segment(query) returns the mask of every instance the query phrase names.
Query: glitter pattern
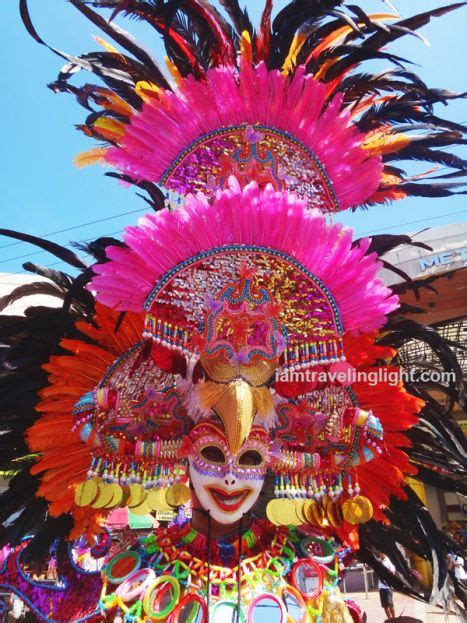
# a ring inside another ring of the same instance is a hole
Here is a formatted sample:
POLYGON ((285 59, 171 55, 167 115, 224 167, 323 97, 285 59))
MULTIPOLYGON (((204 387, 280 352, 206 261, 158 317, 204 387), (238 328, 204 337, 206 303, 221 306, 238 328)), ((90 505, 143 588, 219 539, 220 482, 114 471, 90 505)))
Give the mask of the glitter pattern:
POLYGON ((287 190, 307 199, 309 207, 319 206, 323 212, 334 212, 340 209, 329 179, 326 174, 323 166, 312 152, 302 143, 286 132, 262 125, 251 126, 245 124, 217 130, 201 137, 182 151, 180 155, 164 173, 160 182, 168 189, 182 195, 201 191, 212 197, 218 188, 226 188, 229 175, 234 175, 243 186, 255 180, 261 188, 270 183, 277 190, 287 190))
POLYGON ((164 344, 169 344, 184 352, 197 350, 193 340, 193 334, 201 329, 204 321, 200 311, 204 309, 206 298, 217 300, 226 286, 236 280, 243 264, 256 267, 255 288, 265 288, 279 308, 284 307, 278 316, 287 333, 287 347, 284 355, 287 365, 313 365, 338 361, 344 357, 340 338, 342 330, 336 304, 329 292, 317 278, 292 258, 271 249, 236 245, 212 250, 208 253, 197 256, 181 264, 164 276, 155 287, 147 300, 146 308, 151 310, 146 319, 145 337, 151 336, 164 344), (292 308, 296 310, 293 316, 285 311, 292 308))
POLYGON ((268 437, 265 437, 264 432, 257 431, 253 428, 250 437, 242 446, 238 454, 234 455, 230 452, 227 440, 220 430, 211 425, 199 425, 192 430, 190 437, 194 442, 191 457, 191 462, 195 470, 202 475, 208 475, 221 478, 231 474, 240 480, 263 480, 267 470, 270 454, 268 437), (242 456, 249 451, 254 451, 262 456, 262 464, 255 466, 248 466, 241 464, 242 456), (222 462, 216 462, 206 459, 203 455, 203 449, 213 446, 219 449, 226 459, 222 462))

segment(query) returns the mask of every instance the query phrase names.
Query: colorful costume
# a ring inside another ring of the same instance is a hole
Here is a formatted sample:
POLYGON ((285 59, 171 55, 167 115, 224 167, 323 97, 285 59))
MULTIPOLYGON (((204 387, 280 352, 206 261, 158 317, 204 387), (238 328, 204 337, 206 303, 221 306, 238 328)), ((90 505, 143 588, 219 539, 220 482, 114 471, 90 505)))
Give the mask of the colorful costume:
MULTIPOLYGON (((33 601, 37 615, 47 621, 76 621, 109 616, 129 621, 178 620, 209 621, 224 617, 255 623, 264 608, 280 623, 288 616, 298 622, 359 621, 359 607, 343 599, 337 587, 340 573, 362 543, 362 555, 377 565, 369 549, 380 542, 381 525, 403 538, 390 509, 395 500, 406 500, 419 518, 403 541, 423 556, 436 529, 404 481, 424 459, 410 457, 410 429, 417 426, 425 401, 389 378, 397 369, 391 339, 416 328, 395 317, 399 299, 379 278, 378 240, 352 240, 352 231, 327 221, 327 213, 424 192, 451 193, 452 183, 419 184, 388 163, 393 154, 433 158, 428 145, 460 142, 460 133, 429 113, 432 102, 452 95, 431 91, 402 69, 365 81, 349 71, 359 56, 400 60, 379 49, 404 29, 413 28, 446 9, 391 25, 392 15, 368 16, 355 8, 357 23, 340 11, 290 5, 278 14, 271 31, 269 1, 255 37, 244 12, 232 1, 225 4, 237 33, 212 6, 190 0, 171 13, 168 6, 136 1, 96 3, 145 19, 165 36, 173 88, 155 62, 111 21, 105 21, 84 2, 71 3, 136 57, 130 60, 104 41, 105 52, 69 59, 54 88, 74 91, 82 103, 99 105, 81 129, 110 143, 78 157, 78 165, 98 161, 118 168, 117 176, 146 190, 156 211, 126 230, 123 243, 95 242, 96 264, 70 283, 59 353, 38 355, 48 379, 38 378, 39 397, 32 420, 24 417, 24 438, 34 459, 23 459, 38 483, 29 493, 42 501, 39 509, 30 506, 36 539, 10 554, 0 585, 15 590, 29 602, 40 593, 40 607, 33 601), (136 514, 154 514, 172 522, 106 561, 100 584, 95 573, 80 577, 79 565, 64 557, 69 579, 65 589, 42 587, 24 577, 16 583, 23 553, 49 544, 54 537, 99 539, 103 522, 113 509, 127 506, 136 514), (79 66, 97 72, 108 86, 73 88, 67 80, 79 66), (417 138, 396 126, 407 113, 423 130, 417 138), (348 43, 357 36, 368 36, 360 49, 348 43), (188 36, 183 15, 190 20, 197 37, 188 36), (379 97, 379 90, 398 90, 405 92, 379 97), (437 135, 422 133, 434 125, 437 135), (380 375, 374 386, 369 373, 380 375)), ((16 321, 28 337, 35 335, 43 311, 16 321)), ((11 543, 30 530, 21 515, 6 536, 11 543)), ((25 470, 12 481, 5 512, 11 513, 15 489, 28 477, 25 470)), ((400 589, 415 593, 410 569, 401 568, 400 589)), ((22 16, 32 36, 41 41, 22 2, 22 16)), ((458 487, 456 462, 444 474, 458 487)), ((1 342, 9 344, 10 319, 1 342)), ((400 244, 384 238, 381 249, 400 244)), ((79 260, 68 251, 67 258, 79 268, 79 260)), ((59 313, 51 310, 42 328, 59 313)), ((441 569, 438 590, 447 576, 441 569)))

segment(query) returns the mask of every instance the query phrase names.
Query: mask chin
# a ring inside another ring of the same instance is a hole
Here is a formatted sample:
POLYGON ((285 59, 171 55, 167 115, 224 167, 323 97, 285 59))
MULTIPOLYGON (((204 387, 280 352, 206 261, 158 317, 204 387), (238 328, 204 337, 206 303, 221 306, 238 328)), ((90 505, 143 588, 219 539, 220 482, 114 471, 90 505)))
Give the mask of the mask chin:
POLYGON ((200 473, 190 458, 189 476, 195 493, 203 509, 209 511, 211 518, 219 524, 227 525, 237 523, 242 516, 249 512, 256 502, 263 486, 264 478, 252 480, 237 479, 233 474, 229 473, 221 477, 200 473))

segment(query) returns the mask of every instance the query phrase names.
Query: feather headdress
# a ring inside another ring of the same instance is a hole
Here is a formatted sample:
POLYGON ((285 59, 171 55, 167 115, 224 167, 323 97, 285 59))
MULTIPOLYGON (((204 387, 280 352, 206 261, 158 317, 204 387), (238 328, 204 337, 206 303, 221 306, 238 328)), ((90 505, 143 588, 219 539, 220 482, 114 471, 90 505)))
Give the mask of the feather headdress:
MULTIPOLYGON (((274 380, 276 417, 268 430, 296 448, 316 467, 314 441, 337 445, 336 432, 344 432, 357 445, 322 464, 335 477, 344 465, 356 473, 362 490, 375 509, 375 520, 359 530, 362 558, 377 567, 371 547, 392 551, 396 540, 440 566, 439 587, 446 578, 444 542, 420 502, 404 482, 417 469, 421 480, 457 490, 462 489, 462 440, 452 415, 452 403, 459 398, 461 375, 450 348, 429 330, 395 315, 397 300, 377 277, 377 256, 400 239, 351 242, 351 234, 309 208, 327 212, 414 195, 445 196, 458 192, 466 162, 444 149, 463 142, 464 127, 434 115, 434 104, 463 96, 426 86, 386 45, 465 3, 441 7, 407 19, 388 14, 368 15, 359 7, 334 0, 289 3, 271 20, 272 3, 267 1, 257 30, 236 1, 222 0, 223 11, 197 0, 168 3, 139 0, 94 0, 94 8, 114 10, 107 20, 85 0, 71 0, 73 6, 114 41, 102 41, 103 51, 74 56, 52 49, 67 61, 52 89, 73 93, 90 114, 79 129, 105 144, 78 158, 78 164, 103 163, 118 168, 111 175, 147 191, 151 207, 160 211, 168 198, 175 211, 165 209, 126 231, 125 243, 95 244, 98 263, 90 290, 83 289, 92 272, 69 250, 14 232, 1 232, 45 247, 82 272, 77 278, 31 266, 53 282, 15 291, 1 302, 6 306, 16 298, 45 289, 64 302, 62 312, 48 308, 29 309, 25 318, 3 316, 0 323, 2 412, 0 441, 3 465, 15 475, 2 499, 1 520, 11 519, 1 539, 14 545, 28 532, 36 536, 24 553, 34 557, 57 537, 74 538, 79 531, 97 532, 100 512, 75 504, 78 479, 101 468, 98 461, 86 470, 86 455, 99 451, 102 440, 135 456, 139 428, 117 440, 105 424, 96 428, 95 407, 120 415, 110 381, 148 366, 166 380, 181 379, 179 397, 151 387, 144 398, 165 406, 157 415, 158 433, 183 414, 172 407, 176 401, 208 409, 221 402, 215 376, 196 384, 205 389, 193 392, 200 366, 218 373, 215 347, 228 356, 221 366, 228 385, 239 370, 246 377, 252 410, 267 411, 265 374, 257 383, 248 375, 255 366, 255 347, 232 348, 230 322, 240 308, 242 340, 252 325, 264 339, 260 351, 268 373, 288 362, 291 368, 330 366, 343 357, 356 368, 391 370, 398 362, 395 349, 414 336, 425 341, 439 354, 443 366, 456 371, 456 382, 449 387, 451 409, 447 412, 418 384, 409 387, 357 383, 351 390, 330 388, 344 406, 325 423, 318 408, 324 389, 274 380), (168 56, 167 71, 114 21, 124 15, 140 19, 162 35, 168 56), (418 160, 453 170, 410 177, 399 166, 403 160, 418 160), (369 76, 360 67, 367 61, 389 60, 394 69, 369 76), (102 83, 73 86, 72 78, 80 68, 95 74, 102 83), (297 323, 286 314, 281 304, 304 313, 297 323), (208 278, 210 261, 221 276, 221 283, 208 278), (55 442, 57 434, 69 452, 58 452, 55 442), (192 278, 190 297, 183 285, 186 277, 192 278), (187 192, 200 190, 206 195, 184 198, 187 192), (94 316, 94 294, 102 302, 94 316), (284 288, 292 283, 292 304, 284 288), (204 342, 196 339, 196 332, 208 335, 204 342), (143 340, 136 336, 145 321, 143 340), (371 464, 381 477, 372 478, 371 464), (126 313, 119 316, 105 304, 126 313)), ((398 563, 403 578, 389 578, 401 590, 423 596, 412 585, 409 569, 398 563)), ((357 528, 341 524, 332 531, 344 542, 357 543, 357 528)), ((36 41, 45 44, 32 25, 25 0, 19 0, 23 22, 36 41)), ((235 444, 253 422, 243 423, 235 444)))
MULTIPOLYGON (((271 20, 272 3, 267 2, 257 31, 237 2, 222 2, 228 19, 210 3, 186 0, 175 5, 135 0, 95 0, 93 7, 114 10, 109 21, 82 0, 72 0, 73 6, 107 35, 119 49, 103 41, 106 50, 75 57, 51 48, 67 62, 51 89, 74 93, 79 103, 92 112, 80 127, 88 135, 109 145, 80 158, 79 163, 108 162, 124 172, 110 174, 145 189, 156 208, 164 202, 158 184, 178 193, 172 200, 177 203, 179 194, 193 189, 211 192, 224 182, 228 172, 273 183, 278 187, 314 195, 314 206, 329 212, 370 203, 385 203, 412 195, 439 197, 461 192, 458 178, 466 168, 465 160, 445 150, 450 146, 464 143, 465 127, 435 115, 434 106, 465 95, 429 87, 406 66, 409 62, 387 51, 387 45, 409 34, 423 39, 417 30, 436 18, 465 5, 461 1, 404 19, 394 14, 368 14, 358 6, 332 0, 315 4, 291 2, 271 20), (123 15, 137 19, 162 34, 168 57, 168 69, 161 68, 151 55, 113 21, 123 15), (74 86, 71 81, 78 70, 92 71, 105 85, 74 86), (394 68, 372 74, 363 70, 367 61, 388 61, 394 68), (429 163, 413 176, 404 172, 403 161, 429 163), (194 170, 199 180, 190 183, 190 178, 194 170), (224 148, 229 157, 219 160, 224 148)), ((45 44, 32 25, 25 0, 20 1, 25 27, 39 43, 45 44)))

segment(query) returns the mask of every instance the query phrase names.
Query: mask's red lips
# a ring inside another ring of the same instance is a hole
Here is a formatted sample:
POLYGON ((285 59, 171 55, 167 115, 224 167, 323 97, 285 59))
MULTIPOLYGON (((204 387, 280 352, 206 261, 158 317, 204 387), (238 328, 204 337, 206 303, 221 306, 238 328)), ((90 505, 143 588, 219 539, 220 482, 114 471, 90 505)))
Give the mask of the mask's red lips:
POLYGON ((252 491, 251 488, 238 489, 233 491, 229 491, 213 486, 204 486, 213 501, 223 512, 235 512, 240 508, 252 491))

